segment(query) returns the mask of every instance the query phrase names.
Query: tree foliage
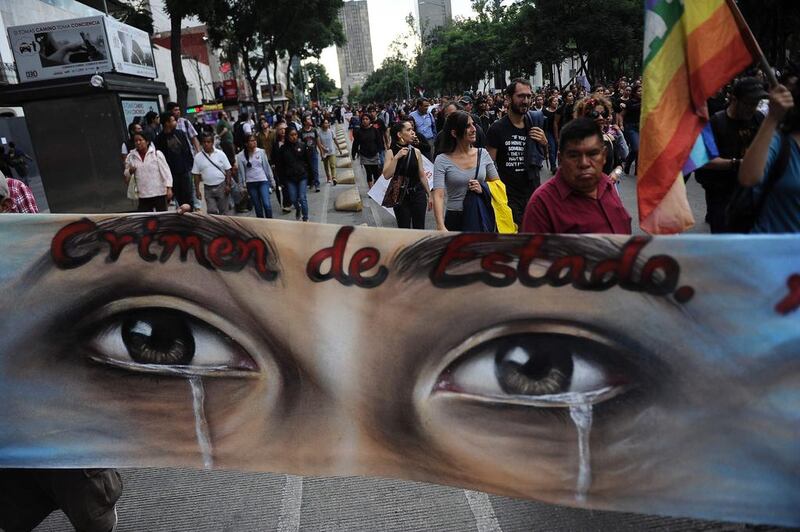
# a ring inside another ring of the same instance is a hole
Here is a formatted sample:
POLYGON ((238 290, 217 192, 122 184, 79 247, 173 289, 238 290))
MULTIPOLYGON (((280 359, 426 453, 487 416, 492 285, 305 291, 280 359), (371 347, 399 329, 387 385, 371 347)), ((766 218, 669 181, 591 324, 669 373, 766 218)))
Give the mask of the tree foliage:
POLYGON ((309 63, 302 65, 301 69, 294 74, 293 81, 296 87, 306 87, 306 97, 310 100, 332 101, 340 99, 342 95, 342 91, 336 86, 335 82, 329 75, 325 66, 320 63, 309 63))
POLYGON ((343 30, 337 15, 343 4, 343 0, 305 0, 301 3, 294 0, 166 0, 166 7, 172 21, 173 35, 172 45, 173 61, 180 103, 182 91, 184 104, 188 88, 181 69, 176 64, 176 45, 178 61, 180 65, 180 43, 175 40, 175 25, 177 21, 179 37, 180 20, 187 16, 196 16, 207 26, 209 37, 213 45, 224 50, 232 64, 236 63, 235 58, 241 58, 245 76, 255 99, 258 100, 257 79, 264 70, 272 66, 273 80, 277 78, 277 65, 280 58, 285 57, 290 60, 286 78, 291 80, 291 58, 296 57, 303 59, 319 56, 324 48, 333 44, 344 44, 343 30))

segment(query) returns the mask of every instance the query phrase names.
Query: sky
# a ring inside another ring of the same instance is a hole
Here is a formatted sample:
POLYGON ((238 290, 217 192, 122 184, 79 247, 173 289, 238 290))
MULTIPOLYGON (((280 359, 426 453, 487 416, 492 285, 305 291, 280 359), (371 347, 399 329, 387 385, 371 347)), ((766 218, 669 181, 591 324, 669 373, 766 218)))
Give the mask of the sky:
MULTIPOLYGON (((368 6, 374 68, 378 68, 389 53, 389 48, 392 42, 401 34, 406 32, 405 18, 411 12, 417 19, 417 0, 368 0, 368 6)), ((340 82, 337 53, 335 47, 329 47, 323 51, 320 61, 326 68, 331 78, 340 86, 340 82)), ((451 0, 452 16, 470 17, 474 14, 470 0, 451 0)))

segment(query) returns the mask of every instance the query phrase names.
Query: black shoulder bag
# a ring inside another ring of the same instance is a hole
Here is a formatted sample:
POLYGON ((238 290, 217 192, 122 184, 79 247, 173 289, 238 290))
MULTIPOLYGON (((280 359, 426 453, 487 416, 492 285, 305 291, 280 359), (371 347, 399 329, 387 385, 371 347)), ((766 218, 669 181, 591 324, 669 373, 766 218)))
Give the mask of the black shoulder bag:
POLYGON ((395 169, 395 173, 388 186, 386 193, 382 202, 382 207, 393 208, 399 206, 404 199, 407 193, 410 181, 407 175, 411 157, 416 157, 413 146, 408 146, 409 151, 406 157, 406 162, 405 167, 402 173, 398 173, 397 168, 395 169))
POLYGON ((791 153, 791 136, 783 134, 781 138, 781 146, 777 157, 764 182, 760 197, 756 201, 754 187, 746 187, 738 185, 726 209, 725 215, 726 229, 728 233, 750 233, 755 225, 770 193, 787 169, 791 153))

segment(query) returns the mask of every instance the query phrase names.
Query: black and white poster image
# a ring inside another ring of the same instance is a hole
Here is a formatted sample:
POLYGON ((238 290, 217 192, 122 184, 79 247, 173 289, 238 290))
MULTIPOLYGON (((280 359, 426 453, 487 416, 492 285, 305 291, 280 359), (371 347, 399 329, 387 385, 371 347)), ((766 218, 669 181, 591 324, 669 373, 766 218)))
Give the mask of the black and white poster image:
POLYGON ((46 68, 78 63, 87 63, 107 60, 107 50, 103 27, 99 25, 94 28, 83 28, 79 31, 71 30, 65 30, 37 33, 34 36, 38 49, 42 67, 46 68))

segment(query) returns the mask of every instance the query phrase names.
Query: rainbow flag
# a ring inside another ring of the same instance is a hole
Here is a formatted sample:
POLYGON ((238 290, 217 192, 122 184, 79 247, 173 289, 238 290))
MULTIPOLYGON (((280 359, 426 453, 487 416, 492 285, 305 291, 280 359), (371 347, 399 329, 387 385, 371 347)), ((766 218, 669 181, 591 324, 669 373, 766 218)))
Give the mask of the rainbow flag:
POLYGON ((703 165, 715 155, 702 133, 708 121, 707 100, 755 60, 726 0, 646 0, 643 93, 642 113, 640 127, 641 142, 638 163, 638 201, 641 228, 652 234, 670 234, 682 232, 694 224, 684 185, 684 170, 691 170, 703 165))

